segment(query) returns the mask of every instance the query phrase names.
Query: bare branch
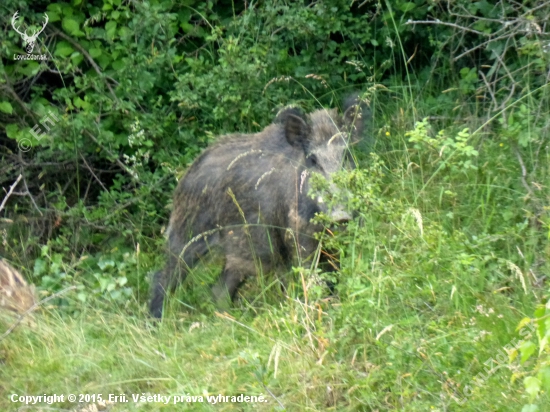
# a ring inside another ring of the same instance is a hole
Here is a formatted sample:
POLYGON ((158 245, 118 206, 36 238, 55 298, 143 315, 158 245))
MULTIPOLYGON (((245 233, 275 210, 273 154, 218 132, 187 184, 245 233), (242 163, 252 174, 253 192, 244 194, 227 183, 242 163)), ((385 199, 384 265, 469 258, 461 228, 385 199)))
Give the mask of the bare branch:
POLYGON ((487 90, 491 96, 492 101, 495 109, 499 106, 498 105, 497 101, 490 84, 487 80, 485 75, 484 75, 483 71, 480 70, 479 72, 486 86, 487 90))
POLYGON ((19 174, 18 178, 16 180, 12 185, 0 205, 0 211, 3 209, 8 199, 11 195, 17 185, 22 178, 22 174, 19 174))
POLYGON ((96 175, 92 169, 89 165, 85 158, 84 158, 82 154, 80 154, 80 156, 82 159, 85 165, 97 182, 98 182, 105 192, 109 193, 109 192, 106 187, 105 187, 101 181, 96 175))
POLYGON ((471 32, 479 35, 486 36, 491 36, 491 34, 482 32, 466 27, 461 26, 457 24, 440 21, 441 20, 437 19, 435 20, 431 20, 417 21, 409 20, 405 23, 406 25, 425 24, 431 24, 442 25, 451 27, 459 29, 459 30, 471 32))
POLYGON ((453 59, 453 61, 456 61, 470 53, 476 50, 485 46, 494 41, 506 38, 512 37, 518 33, 515 32, 511 32, 513 33, 508 33, 504 35, 493 38, 486 41, 464 52, 458 56, 453 59))
POLYGON ((520 154, 518 150, 514 146, 514 151, 517 157, 521 167, 522 172, 521 179, 523 185, 526 189, 527 190, 530 197, 531 197, 535 196, 531 188, 528 184, 526 180, 527 172, 525 165, 520 154))
POLYGON ((26 189, 26 194, 30 197, 31 201, 38 212, 41 216, 43 215, 39 208, 38 207, 31 193, 30 192, 26 182, 26 179, 23 179, 24 184, 26 189))
POLYGON ((86 130, 84 130, 84 133, 90 137, 94 142, 109 154, 120 167, 130 175, 135 181, 139 180, 135 177, 133 172, 125 165, 119 160, 117 156, 112 153, 112 152, 102 145, 99 142, 96 137, 86 130))

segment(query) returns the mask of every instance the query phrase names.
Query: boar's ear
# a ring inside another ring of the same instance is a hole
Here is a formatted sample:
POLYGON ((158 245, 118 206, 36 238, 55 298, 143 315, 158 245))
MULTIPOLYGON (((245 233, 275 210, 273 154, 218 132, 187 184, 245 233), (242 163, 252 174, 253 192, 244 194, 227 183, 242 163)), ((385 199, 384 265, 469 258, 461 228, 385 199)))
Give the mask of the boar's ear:
POLYGON ((350 134, 351 135, 352 143, 356 143, 362 138, 366 122, 368 122, 370 118, 370 111, 368 107, 364 102, 360 100, 358 93, 354 93, 345 99, 343 108, 344 112, 344 120, 345 126, 350 134))
POLYGON ((308 137, 311 129, 307 123, 305 115, 299 109, 293 108, 285 109, 279 112, 276 118, 275 122, 283 125, 286 139, 293 146, 301 148, 304 148, 304 144, 308 137))

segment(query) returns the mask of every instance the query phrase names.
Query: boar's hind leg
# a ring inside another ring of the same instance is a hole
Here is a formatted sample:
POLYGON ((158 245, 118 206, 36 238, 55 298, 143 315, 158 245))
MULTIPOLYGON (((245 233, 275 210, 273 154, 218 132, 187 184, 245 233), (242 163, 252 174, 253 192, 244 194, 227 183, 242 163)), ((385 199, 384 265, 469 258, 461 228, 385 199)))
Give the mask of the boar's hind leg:
POLYGON ((156 272, 153 278, 151 298, 149 309, 152 316, 156 318, 162 318, 163 305, 166 292, 169 282, 169 278, 166 273, 166 269, 156 272))
POLYGON ((198 260, 208 252, 208 246, 205 240, 198 240, 187 248, 181 257, 177 254, 173 253, 170 254, 168 263, 164 269, 155 273, 152 285, 150 307, 149 307, 151 315, 157 318, 161 318, 163 310, 164 300, 168 291, 173 292, 176 288, 186 277, 189 271, 198 261, 198 260))
POLYGON ((221 308, 227 307, 235 295, 239 287, 245 280, 247 278, 255 275, 255 267, 252 260, 243 259, 232 255, 227 256, 224 268, 220 278, 212 290, 214 300, 217 306, 221 308))

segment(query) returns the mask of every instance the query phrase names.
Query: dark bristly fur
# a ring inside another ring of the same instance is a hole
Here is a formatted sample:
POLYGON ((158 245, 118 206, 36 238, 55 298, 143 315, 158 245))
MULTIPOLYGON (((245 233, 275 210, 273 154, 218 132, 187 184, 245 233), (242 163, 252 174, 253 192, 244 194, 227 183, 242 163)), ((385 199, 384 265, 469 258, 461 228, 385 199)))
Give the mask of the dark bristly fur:
MULTIPOLYGON (((279 267, 288 267, 294 259, 308 259, 319 245, 312 235, 324 228, 309 221, 319 211, 329 212, 321 199, 311 199, 308 194, 311 172, 320 173, 330 180, 330 175, 341 169, 347 156, 349 139, 357 140, 362 133, 365 109, 354 96, 346 101, 344 115, 340 116, 335 109, 322 109, 307 115, 294 108, 281 111, 273 123, 261 132, 253 135, 234 134, 221 138, 219 142, 205 150, 193 164, 179 184, 174 195, 173 208, 168 231, 168 262, 165 268, 154 275, 150 310, 153 316, 161 318, 166 293, 180 283, 199 259, 215 248, 225 256, 224 269, 217 284, 213 288, 213 294, 218 303, 224 298, 233 298, 240 284, 247 278, 253 276, 259 271, 266 273, 279 267)), ((346 220, 345 213, 341 212, 334 220, 346 220)))

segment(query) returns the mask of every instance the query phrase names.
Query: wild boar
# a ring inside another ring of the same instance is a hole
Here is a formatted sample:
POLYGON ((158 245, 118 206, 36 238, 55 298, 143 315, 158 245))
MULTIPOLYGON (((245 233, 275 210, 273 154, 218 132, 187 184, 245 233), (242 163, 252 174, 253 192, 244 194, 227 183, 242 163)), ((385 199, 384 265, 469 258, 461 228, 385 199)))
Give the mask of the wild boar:
POLYGON ((201 258, 211 251, 220 251, 226 261, 218 282, 213 288, 214 299, 219 302, 228 298, 233 298, 240 284, 248 278, 260 273, 287 269, 294 261, 304 262, 313 255, 319 243, 313 235, 324 230, 323 226, 310 222, 317 212, 325 212, 336 222, 345 222, 351 217, 344 207, 334 207, 331 211, 321 197, 313 198, 308 195, 311 174, 317 173, 330 181, 331 175, 345 167, 354 167, 349 145, 361 138, 367 108, 353 95, 345 101, 342 115, 335 109, 321 109, 306 115, 296 108, 282 109, 272 124, 259 133, 227 135, 203 152, 191 166, 176 188, 173 200, 173 207, 168 230, 168 262, 165 268, 155 274, 151 287, 150 313, 155 317, 161 318, 166 293, 178 285, 201 258))

